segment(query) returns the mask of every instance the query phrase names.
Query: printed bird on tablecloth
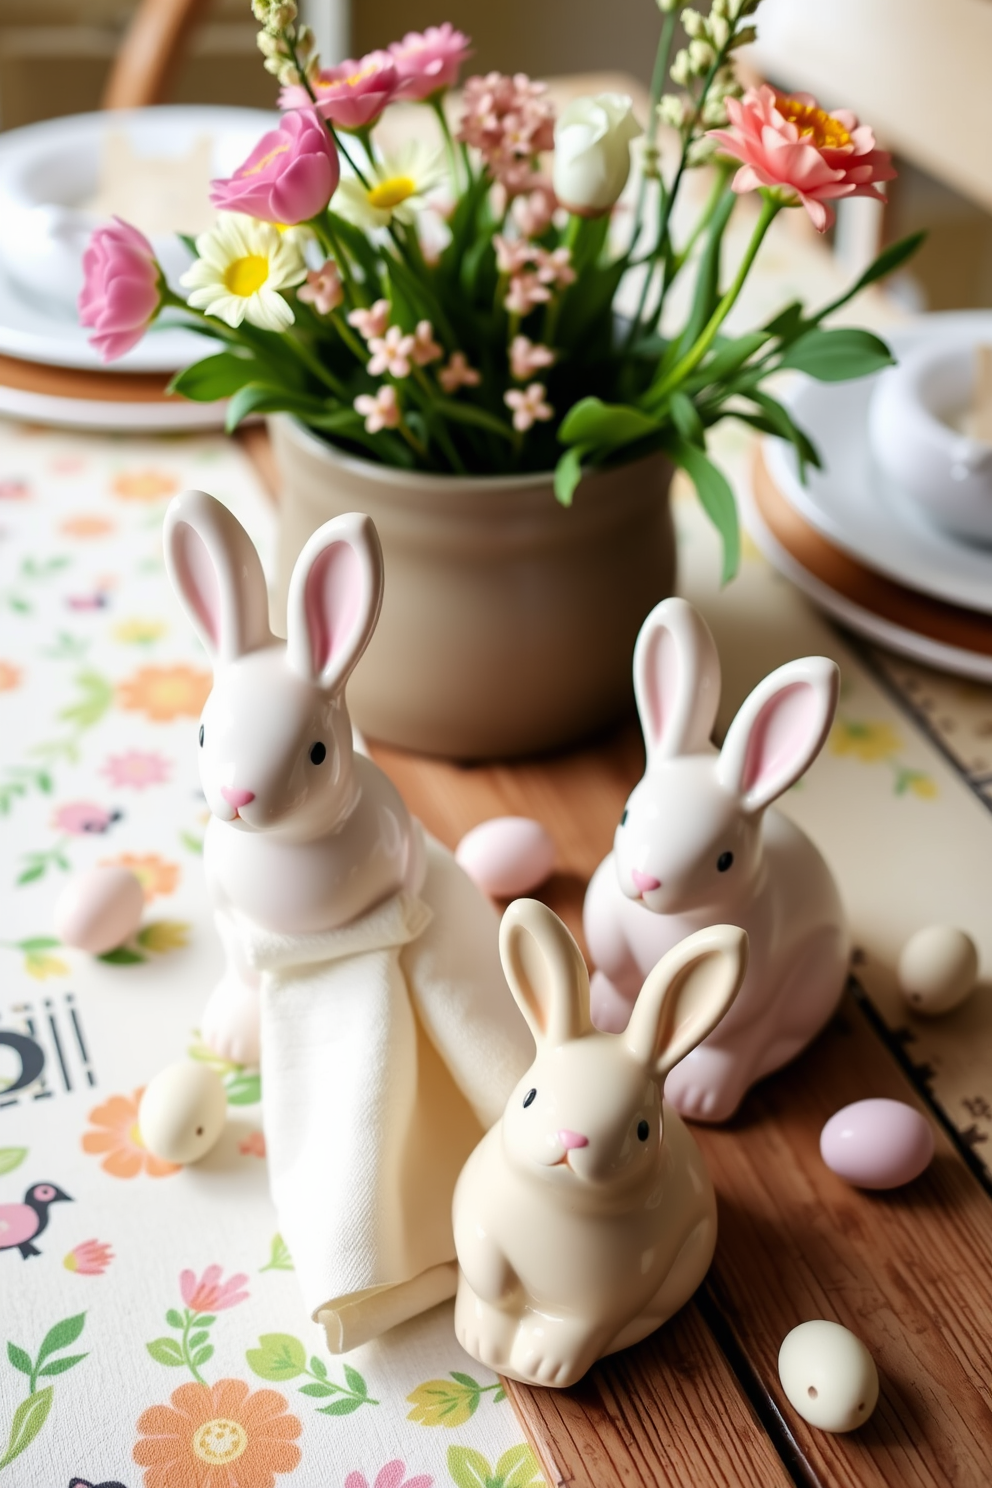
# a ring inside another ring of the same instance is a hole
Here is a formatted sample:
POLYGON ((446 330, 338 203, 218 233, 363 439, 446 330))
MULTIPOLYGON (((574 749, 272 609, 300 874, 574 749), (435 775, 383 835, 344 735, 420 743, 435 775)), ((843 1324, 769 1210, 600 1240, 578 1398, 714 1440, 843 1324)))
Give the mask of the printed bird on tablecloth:
POLYGON ((55 1185, 42 1182, 29 1188, 22 1203, 0 1204, 0 1250, 18 1249, 24 1259, 41 1254, 32 1242, 46 1229, 49 1218, 49 1205, 59 1201, 73 1202, 71 1197, 55 1185))

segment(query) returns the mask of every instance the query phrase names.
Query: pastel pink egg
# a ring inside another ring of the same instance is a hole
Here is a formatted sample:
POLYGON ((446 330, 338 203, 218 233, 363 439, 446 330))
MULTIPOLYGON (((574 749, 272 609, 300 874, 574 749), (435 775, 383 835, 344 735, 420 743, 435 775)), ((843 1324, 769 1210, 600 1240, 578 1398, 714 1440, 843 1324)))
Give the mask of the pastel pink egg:
POLYGON ((74 877, 58 897, 54 913, 54 930, 63 944, 96 955, 101 955, 121 945, 137 931, 142 918, 144 899, 141 883, 131 870, 120 866, 103 866, 93 868, 74 877))
POLYGON ((931 1125, 916 1109, 905 1103, 887 1098, 872 1098, 853 1103, 834 1114, 823 1127, 820 1140, 821 1156, 829 1168, 854 1186, 867 1189, 892 1189, 913 1181, 926 1169, 934 1154, 934 1139, 931 1125))
POLYGON ((459 843, 455 855, 459 864, 484 892, 496 898, 514 898, 528 893, 544 882, 554 870, 556 853, 554 843, 546 828, 538 821, 524 817, 504 816, 484 821, 468 832, 459 843))

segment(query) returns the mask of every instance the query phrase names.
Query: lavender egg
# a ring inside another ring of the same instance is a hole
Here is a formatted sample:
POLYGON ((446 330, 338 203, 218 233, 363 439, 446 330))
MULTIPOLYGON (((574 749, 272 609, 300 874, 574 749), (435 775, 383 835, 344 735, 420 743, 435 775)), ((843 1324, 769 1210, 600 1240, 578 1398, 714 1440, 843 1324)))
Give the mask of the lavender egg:
POLYGON ((118 866, 100 866, 76 875, 59 895, 54 912, 54 929, 63 944, 96 955, 101 955, 121 945, 137 931, 142 918, 144 898, 140 881, 130 869, 118 866))
POLYGON ((872 1098, 853 1103, 836 1112, 823 1127, 820 1140, 821 1157, 830 1169, 855 1187, 880 1190, 892 1189, 913 1181, 926 1169, 933 1156, 934 1140, 931 1126, 917 1110, 906 1103, 886 1098, 872 1098))
POLYGON ((505 816, 487 820, 472 829, 461 840, 455 852, 456 861, 484 892, 496 898, 511 899, 528 893, 544 882, 555 868, 555 845, 546 828, 538 821, 524 817, 505 816))

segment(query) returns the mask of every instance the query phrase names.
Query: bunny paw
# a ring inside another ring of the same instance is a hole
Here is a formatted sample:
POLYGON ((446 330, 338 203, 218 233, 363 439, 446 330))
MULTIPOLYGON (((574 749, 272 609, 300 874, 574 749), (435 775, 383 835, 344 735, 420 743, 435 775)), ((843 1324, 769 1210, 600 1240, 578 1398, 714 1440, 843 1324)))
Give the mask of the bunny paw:
POLYGON ((521 1323, 510 1357, 509 1372, 535 1385, 565 1387, 580 1379, 596 1357, 596 1349, 591 1350, 587 1325, 542 1317, 530 1322, 521 1323))
POLYGON ((506 1367, 516 1326, 515 1320, 473 1295, 463 1280, 456 1298, 454 1324, 457 1340, 470 1356, 494 1370, 500 1370, 506 1367))
POLYGON ((739 1058, 725 1050, 700 1046, 684 1059, 668 1074, 664 1092, 665 1098, 685 1119, 708 1123, 718 1123, 728 1120, 736 1111, 750 1083, 750 1068, 743 1069, 739 1058))
POLYGON ((248 987, 229 977, 219 983, 210 997, 204 1010, 201 1027, 201 1036, 205 1045, 221 1058, 240 1065, 257 1065, 260 1057, 260 1009, 257 989, 248 987))

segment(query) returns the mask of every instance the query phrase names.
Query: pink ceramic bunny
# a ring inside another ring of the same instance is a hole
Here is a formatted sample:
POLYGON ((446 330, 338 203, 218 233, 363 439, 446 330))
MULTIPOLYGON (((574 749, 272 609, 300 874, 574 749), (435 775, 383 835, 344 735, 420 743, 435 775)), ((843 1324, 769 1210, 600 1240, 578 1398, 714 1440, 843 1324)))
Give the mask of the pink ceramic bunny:
POLYGON ((665 1096, 685 1117, 714 1123, 730 1118, 751 1084, 794 1057, 824 1026, 839 1002, 848 969, 849 941, 844 911, 831 872, 813 843, 781 813, 766 808, 803 775, 825 742, 836 706, 839 671, 830 659, 812 656, 784 665, 764 679, 743 703, 718 753, 710 742, 719 700, 720 668, 713 637, 699 614, 681 598, 660 603, 644 622, 634 651, 634 687, 646 745, 647 771, 630 796, 615 835, 613 851, 596 870, 586 896, 583 928, 597 972, 592 982, 592 1016, 597 1028, 623 1029, 641 979, 666 951, 693 931, 718 921, 739 924, 749 936, 750 958, 746 980, 731 1011, 710 1036, 670 1073, 665 1096))
MULTIPOLYGON (((211 814, 205 841, 205 870, 216 907, 236 909, 264 927, 290 936, 325 931, 349 923, 402 887, 416 893, 423 873, 423 839, 395 788, 371 760, 354 752, 344 684, 368 643, 381 607, 383 579, 381 547, 372 522, 362 514, 343 515, 314 532, 296 563, 289 589, 286 644, 277 641, 269 629, 266 583, 255 548, 236 518, 218 500, 191 490, 172 501, 165 522, 165 552, 168 574, 214 666, 214 686, 203 711, 199 733, 201 781, 211 814)), ((201 1032, 210 1049, 241 1064, 259 1059, 259 977, 248 963, 228 915, 218 915, 228 967, 206 1006, 201 1032)))
POLYGON ((747 961, 747 936, 735 926, 710 926, 675 946, 647 976, 623 1035, 596 1032, 589 1018, 589 977, 577 946, 562 921, 536 900, 519 900, 509 907, 501 925, 500 948, 505 975, 536 1040, 538 1057, 513 1091, 500 1122, 485 1135, 462 1170, 452 1204, 459 1269, 455 1330, 464 1349, 489 1367, 531 1384, 566 1386, 580 1378, 598 1357, 642 1339, 690 1299, 709 1267, 716 1241, 716 1203, 711 1182, 693 1137, 661 1097, 666 1074, 725 1014, 740 986, 747 961))

